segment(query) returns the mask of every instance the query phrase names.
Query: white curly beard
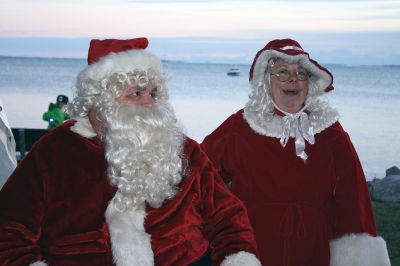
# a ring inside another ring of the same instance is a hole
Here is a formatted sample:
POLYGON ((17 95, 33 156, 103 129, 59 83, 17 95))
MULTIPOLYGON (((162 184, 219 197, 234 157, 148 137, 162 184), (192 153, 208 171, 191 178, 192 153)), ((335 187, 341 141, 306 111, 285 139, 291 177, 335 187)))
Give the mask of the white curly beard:
POLYGON ((183 168, 182 163, 183 133, 177 126, 177 122, 172 108, 167 102, 159 103, 153 109, 131 104, 115 104, 98 111, 98 115, 103 124, 101 138, 105 146, 106 157, 108 164, 108 174, 111 184, 119 188, 113 202, 118 210, 122 211, 146 202, 152 207, 156 208, 160 207, 165 199, 172 198, 177 192, 177 185, 181 182, 183 168))

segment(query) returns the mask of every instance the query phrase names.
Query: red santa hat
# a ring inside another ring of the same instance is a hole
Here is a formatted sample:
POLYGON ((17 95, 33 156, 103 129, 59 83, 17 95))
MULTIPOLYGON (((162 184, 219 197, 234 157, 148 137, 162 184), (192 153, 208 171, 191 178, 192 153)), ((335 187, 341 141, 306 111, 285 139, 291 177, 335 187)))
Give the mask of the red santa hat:
POLYGON ((329 70, 322 66, 312 59, 310 58, 308 53, 304 51, 300 44, 296 41, 291 39, 275 39, 277 40, 270 41, 264 48, 257 52, 252 64, 249 75, 249 80, 254 87, 260 82, 264 82, 265 74, 268 62, 272 58, 279 58, 291 63, 298 63, 310 73, 313 80, 317 84, 319 95, 334 89, 332 85, 333 81, 333 77, 329 70))
POLYGON ((148 41, 147 38, 137 38, 133 39, 123 40, 111 39, 101 40, 95 39, 91 40, 89 49, 88 54, 88 58, 87 60, 89 65, 93 63, 98 61, 100 58, 105 56, 112 52, 116 53, 133 49, 146 49, 148 45, 148 41))
POLYGON ((138 38, 134 39, 120 40, 114 39, 96 40, 98 39, 91 40, 88 55, 88 65, 85 69, 81 71, 78 77, 78 83, 88 79, 100 81, 107 77, 108 77, 117 72, 127 73, 136 70, 141 70, 146 71, 150 69, 157 73, 162 73, 162 65, 158 57, 144 50, 148 46, 148 42, 147 38, 138 38))

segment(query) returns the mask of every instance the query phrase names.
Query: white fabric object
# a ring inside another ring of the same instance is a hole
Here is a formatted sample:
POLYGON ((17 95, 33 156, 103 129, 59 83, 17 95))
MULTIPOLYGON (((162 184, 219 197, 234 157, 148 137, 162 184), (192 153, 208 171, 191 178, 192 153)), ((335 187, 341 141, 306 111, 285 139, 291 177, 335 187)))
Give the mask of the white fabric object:
POLYGON ((110 237, 114 262, 118 266, 154 266, 154 256, 151 245, 151 236, 146 233, 144 226, 144 219, 146 214, 144 205, 121 212, 115 208, 113 199, 111 200, 108 206, 105 216, 109 227, 110 237))
POLYGON ((228 256, 222 261, 221 266, 261 266, 260 262, 254 254, 242 251, 239 252, 228 256))
POLYGON ((308 156, 305 152, 305 141, 311 144, 311 145, 315 143, 314 133, 314 129, 309 120, 307 115, 304 111, 307 106, 304 106, 299 112, 295 113, 288 113, 282 110, 274 103, 276 109, 286 115, 282 118, 283 122, 283 131, 280 140, 281 146, 285 147, 289 139, 289 138, 293 131, 295 135, 295 147, 296 155, 306 161, 308 156))
POLYGON ((15 148, 16 148, 16 144, 5 112, 3 103, 0 97, 0 188, 2 187, 8 178, 15 168, 17 164, 15 148))
POLYGON ((70 130, 78 134, 87 138, 91 138, 96 136, 97 135, 94 130, 90 122, 88 117, 73 117, 73 119, 77 121, 76 122, 71 128, 70 126, 70 130))
MULTIPOLYGON (((259 117, 257 113, 254 112, 250 109, 245 107, 244 110, 243 116, 246 121, 253 130, 257 133, 264 136, 277 138, 280 139, 284 135, 285 125, 285 121, 283 120, 283 116, 276 115, 272 115, 270 120, 263 118, 259 117)), ((339 120, 339 115, 337 111, 331 107, 325 102, 317 101, 312 106, 308 106, 307 111, 309 112, 308 117, 308 122, 312 126, 313 130, 313 136, 321 132, 339 120)), ((295 137, 295 132, 292 130, 289 135, 291 137, 295 137)))
POLYGON ((352 234, 341 237, 330 242, 330 251, 331 255, 330 266, 389 266, 391 265, 388 254, 386 243, 380 236, 374 237, 365 233, 363 234, 352 234))
POLYGON ((39 261, 35 262, 29 265, 30 266, 48 266, 48 264, 46 262, 42 261, 39 261))

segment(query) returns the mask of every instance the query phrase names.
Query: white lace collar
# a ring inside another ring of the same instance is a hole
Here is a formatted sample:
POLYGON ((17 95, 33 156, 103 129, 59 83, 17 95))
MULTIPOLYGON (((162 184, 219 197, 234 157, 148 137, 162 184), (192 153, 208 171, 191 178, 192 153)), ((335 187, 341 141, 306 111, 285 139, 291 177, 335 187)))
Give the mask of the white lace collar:
MULTIPOLYGON (((261 117, 250 108, 246 105, 243 116, 246 121, 253 130, 258 134, 270 137, 280 138, 282 135, 284 129, 283 116, 273 113, 269 113, 268 117, 261 117)), ((314 134, 320 133, 325 129, 329 127, 337 121, 339 120, 339 115, 337 111, 333 108, 326 102, 318 100, 313 103, 315 104, 310 104, 306 110, 308 117, 313 128, 314 134)), ((290 132, 290 138, 295 136, 294 132, 290 132)))
POLYGON ((285 147, 289 137, 293 137, 296 138, 296 154, 305 161, 308 158, 304 151, 306 141, 314 145, 314 135, 319 133, 330 126, 338 120, 339 116, 338 112, 327 103, 319 100, 317 100, 312 103, 295 114, 290 114, 282 112, 284 116, 279 115, 274 112, 268 113, 263 117, 247 104, 244 110, 243 117, 252 129, 257 133, 265 136, 279 138, 283 147, 285 147))

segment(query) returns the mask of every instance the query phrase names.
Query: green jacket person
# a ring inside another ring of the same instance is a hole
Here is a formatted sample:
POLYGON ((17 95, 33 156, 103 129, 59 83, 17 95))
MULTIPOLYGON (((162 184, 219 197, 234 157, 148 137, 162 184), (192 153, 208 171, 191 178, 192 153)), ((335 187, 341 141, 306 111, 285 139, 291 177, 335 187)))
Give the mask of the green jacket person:
POLYGON ((50 103, 48 109, 48 111, 43 114, 43 120, 48 122, 48 129, 50 130, 58 126, 64 122, 65 120, 69 118, 69 117, 65 112, 64 114, 63 108, 68 102, 68 97, 64 95, 58 95, 57 98, 56 103, 50 103))

